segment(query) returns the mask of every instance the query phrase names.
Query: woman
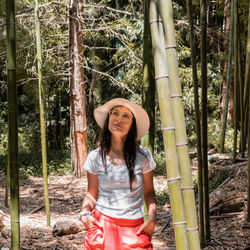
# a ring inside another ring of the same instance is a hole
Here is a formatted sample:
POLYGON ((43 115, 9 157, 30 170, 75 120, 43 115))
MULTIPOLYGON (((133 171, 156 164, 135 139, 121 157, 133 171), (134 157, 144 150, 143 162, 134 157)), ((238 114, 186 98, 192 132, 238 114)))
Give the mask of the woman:
POLYGON ((86 250, 91 249, 119 250, 132 249, 153 249, 151 239, 156 223, 156 205, 155 194, 153 184, 153 170, 156 165, 149 150, 144 147, 138 145, 136 141, 145 135, 149 127, 149 119, 147 113, 139 106, 132 102, 122 98, 115 98, 94 110, 94 115, 97 123, 102 129, 99 147, 89 153, 83 168, 87 171, 88 185, 88 191, 84 199, 79 217, 86 228, 88 230, 85 235, 84 246, 86 250), (148 212, 148 220, 144 222, 144 199, 146 204, 148 212))

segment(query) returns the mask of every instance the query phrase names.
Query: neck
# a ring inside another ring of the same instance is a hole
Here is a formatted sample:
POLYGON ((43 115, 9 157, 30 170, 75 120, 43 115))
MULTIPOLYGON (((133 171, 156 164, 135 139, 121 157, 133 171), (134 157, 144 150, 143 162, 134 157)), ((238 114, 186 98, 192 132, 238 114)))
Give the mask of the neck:
POLYGON ((122 137, 114 135, 115 134, 111 134, 111 145, 109 150, 109 154, 111 151, 113 154, 123 156, 123 152, 125 140, 126 140, 126 136, 122 137))

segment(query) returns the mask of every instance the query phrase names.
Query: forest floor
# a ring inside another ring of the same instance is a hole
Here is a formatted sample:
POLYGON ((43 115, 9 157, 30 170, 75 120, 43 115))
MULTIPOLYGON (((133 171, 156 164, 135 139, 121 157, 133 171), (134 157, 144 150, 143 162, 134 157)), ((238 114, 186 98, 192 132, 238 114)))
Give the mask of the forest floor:
MULTIPOLYGON (((87 186, 86 176, 79 179, 69 175, 65 176, 55 176, 49 178, 50 211, 51 213, 51 227, 46 226, 46 221, 45 210, 43 206, 43 182, 42 178, 34 177, 20 180, 20 219, 21 249, 83 249, 84 231, 73 234, 60 236, 53 236, 52 232, 53 226, 57 221, 64 219, 77 218, 87 186)), ((210 191, 210 216, 211 242, 203 249, 250 249, 250 223, 246 223, 247 199, 247 161, 241 161, 236 164, 232 164, 232 161, 220 155, 214 155, 210 165, 210 181, 216 180, 220 177, 220 183, 215 189, 210 191)), ((155 249, 175 249, 174 233, 170 215, 170 204, 158 205, 158 221, 152 241, 155 249)), ((11 234, 10 231, 10 209, 4 206, 5 180, 4 173, 0 172, 0 210, 4 213, 3 224, 5 226, 0 234, 0 250, 5 250, 10 249, 11 234)), ((165 188, 167 184, 165 176, 155 176, 154 180, 156 192, 165 188)), ((197 171, 197 167, 192 165, 193 172, 197 171)), ((0 212, 0 221, 1 219, 1 211, 0 212)))

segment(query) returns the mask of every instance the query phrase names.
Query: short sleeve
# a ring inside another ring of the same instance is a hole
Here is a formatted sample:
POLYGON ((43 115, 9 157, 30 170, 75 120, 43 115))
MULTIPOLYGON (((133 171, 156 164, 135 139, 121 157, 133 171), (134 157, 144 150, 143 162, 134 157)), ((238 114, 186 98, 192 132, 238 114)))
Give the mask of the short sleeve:
POLYGON ((87 157, 83 167, 84 167, 85 170, 90 173, 96 175, 98 174, 96 166, 96 164, 94 164, 95 159, 96 155, 96 154, 95 150, 94 150, 90 152, 87 157))
POLYGON ((144 163, 143 164, 142 169, 142 173, 144 174, 149 172, 153 170, 154 168, 155 170, 156 164, 153 158, 152 154, 150 150, 146 148, 141 146, 139 150, 143 152, 143 156, 144 155, 147 157, 144 163))

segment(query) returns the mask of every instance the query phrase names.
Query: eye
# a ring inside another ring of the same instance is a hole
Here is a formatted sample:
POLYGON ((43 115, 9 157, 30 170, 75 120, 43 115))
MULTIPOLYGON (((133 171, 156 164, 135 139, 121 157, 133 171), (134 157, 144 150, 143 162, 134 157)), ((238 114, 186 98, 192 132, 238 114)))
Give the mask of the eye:
POLYGON ((115 110, 113 112, 112 110, 112 115, 117 116, 119 116, 119 111, 115 110))
POLYGON ((125 114, 122 116, 126 119, 130 119, 130 115, 129 114, 125 114))

